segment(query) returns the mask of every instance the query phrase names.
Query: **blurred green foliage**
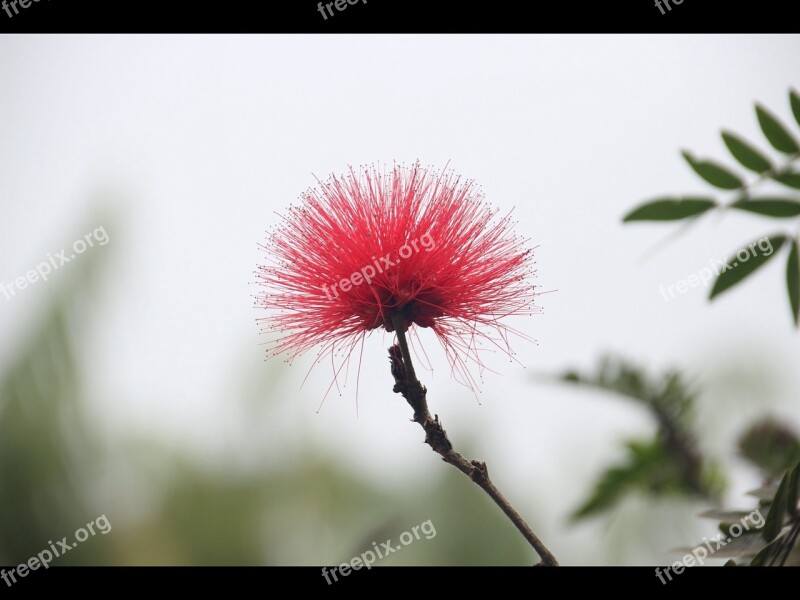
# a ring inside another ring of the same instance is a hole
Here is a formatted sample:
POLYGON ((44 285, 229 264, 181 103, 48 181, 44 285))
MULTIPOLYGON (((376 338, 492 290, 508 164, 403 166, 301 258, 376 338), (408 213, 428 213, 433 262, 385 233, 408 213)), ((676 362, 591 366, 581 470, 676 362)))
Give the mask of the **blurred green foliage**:
POLYGON ((716 498, 723 487, 718 468, 699 453, 692 422, 694 397, 679 372, 671 371, 659 377, 650 378, 639 368, 618 357, 607 356, 601 359, 594 373, 586 374, 570 371, 560 376, 563 381, 617 394, 644 406, 652 415, 658 427, 653 439, 629 440, 624 443, 627 458, 623 464, 611 467, 601 475, 590 498, 574 512, 573 518, 580 519, 597 515, 613 507, 627 494, 636 491, 657 495, 668 494, 680 494, 710 499, 716 498))
MULTIPOLYGON (((572 514, 575 520, 603 515, 622 502, 627 494, 638 492, 658 497, 676 494, 704 499, 717 506, 724 486, 720 467, 700 453, 692 419, 697 395, 688 388, 679 372, 669 371, 656 378, 649 377, 639 368, 617 357, 604 357, 593 374, 568 371, 559 378, 563 381, 621 395, 645 406, 658 424, 655 438, 647 440, 628 440, 624 442, 627 459, 623 464, 609 467, 599 478, 590 497, 572 514)), ((739 438, 738 450, 761 474, 765 486, 750 493, 759 499, 758 506, 750 511, 711 509, 700 516, 719 520, 719 529, 729 540, 712 554, 715 559, 729 559, 730 565, 800 565, 800 438, 785 426, 770 417, 751 425, 739 438), (767 518, 746 521, 757 510, 767 518), (742 531, 742 521, 754 526, 742 531)), ((702 548, 702 544, 680 550, 687 552, 702 548)))

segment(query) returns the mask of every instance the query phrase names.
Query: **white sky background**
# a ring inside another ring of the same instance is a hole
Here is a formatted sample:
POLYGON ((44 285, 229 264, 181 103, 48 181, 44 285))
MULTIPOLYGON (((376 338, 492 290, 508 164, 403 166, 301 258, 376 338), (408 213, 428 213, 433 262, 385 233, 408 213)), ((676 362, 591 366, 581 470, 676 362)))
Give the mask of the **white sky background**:
MULTIPOLYGON (((785 258, 775 260, 749 281, 709 307, 706 289, 695 288, 666 303, 657 285, 675 283, 754 239, 780 228, 783 223, 739 215, 711 218, 645 261, 642 256, 677 225, 621 225, 620 217, 640 201, 664 194, 712 191, 683 163, 681 147, 732 165, 718 133, 725 126, 766 148, 752 109, 757 99, 790 124, 787 89, 800 86, 799 36, 183 36, 5 36, 0 39, 0 223, 0 281, 11 281, 74 240, 98 206, 97 197, 112 197, 118 220, 105 228, 112 241, 88 252, 114 252, 87 349, 89 387, 99 426, 111 437, 157 436, 170 444, 184 445, 211 461, 248 460, 241 433, 261 426, 241 423, 238 378, 265 368, 250 285, 266 228, 318 177, 372 161, 445 165, 480 183, 490 203, 516 212, 519 232, 534 240, 541 287, 558 291, 540 298, 545 313, 516 323, 539 344, 513 344, 526 370, 499 357, 486 377, 480 404, 449 377, 438 342, 423 337, 435 373, 419 373, 454 442, 474 435, 476 456, 488 461, 493 476, 564 562, 653 562, 664 556, 659 551, 714 532, 714 522, 680 523, 672 539, 659 538, 609 556, 610 538, 594 525, 566 530, 563 518, 585 497, 600 469, 618 457, 619 437, 646 433, 651 421, 621 400, 530 381, 532 373, 593 366, 598 353, 616 350, 657 370, 680 365, 710 383, 734 373, 752 374, 751 384, 720 385, 700 419, 715 452, 729 453, 732 434, 767 405, 800 425, 796 412, 798 333, 791 328, 784 283, 785 258)), ((331 378, 330 366, 318 366, 300 391, 311 357, 293 365, 280 389, 280 423, 264 423, 260 454, 276 459, 291 431, 303 431, 346 465, 395 488, 440 476, 443 466, 425 445, 404 401, 392 393, 385 351, 391 337, 374 334, 365 346, 357 419, 354 385, 329 397, 318 415, 315 411, 331 378)), ((37 283, 9 301, 0 295, 0 362, 7 363, 51 286, 72 268, 65 264, 48 283, 37 283)), ((748 505, 740 493, 756 484, 750 472, 740 471, 730 502, 748 505)), ((628 505, 630 519, 653 517, 653 507, 628 505)), ((264 388, 265 403, 277 392, 264 388)))

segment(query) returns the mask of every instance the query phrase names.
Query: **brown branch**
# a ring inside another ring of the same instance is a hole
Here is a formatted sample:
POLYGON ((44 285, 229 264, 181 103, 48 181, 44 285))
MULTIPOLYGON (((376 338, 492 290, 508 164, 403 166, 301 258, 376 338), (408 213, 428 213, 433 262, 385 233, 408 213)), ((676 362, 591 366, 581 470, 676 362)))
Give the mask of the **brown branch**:
POLYGON ((513 523, 541 558, 540 566, 558 566, 557 560, 521 516, 489 478, 487 466, 484 462, 474 460, 470 461, 454 449, 436 414, 432 417, 427 405, 426 394, 427 390, 416 377, 401 322, 397 322, 396 332, 399 344, 389 348, 391 370, 395 380, 393 391, 402 394, 414 411, 413 420, 421 425, 426 433, 425 442, 447 462, 466 475, 489 495, 513 523))

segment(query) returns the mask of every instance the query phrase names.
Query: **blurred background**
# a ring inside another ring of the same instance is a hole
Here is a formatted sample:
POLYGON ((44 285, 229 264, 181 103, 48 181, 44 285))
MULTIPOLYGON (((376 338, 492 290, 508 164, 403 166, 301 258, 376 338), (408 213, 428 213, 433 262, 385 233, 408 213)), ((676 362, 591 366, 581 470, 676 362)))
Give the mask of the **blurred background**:
POLYGON ((742 435, 764 418, 780 425, 787 457, 800 425, 800 340, 787 308, 782 260, 767 265, 734 292, 708 304, 708 286, 695 287, 667 301, 659 291, 772 230, 773 223, 735 214, 704 220, 676 240, 674 225, 622 225, 621 216, 645 198, 706 190, 678 153, 686 147, 703 156, 723 156, 720 127, 760 139, 752 104, 757 99, 790 124, 787 89, 798 86, 799 36, 5 36, 0 39, 0 223, 0 564, 17 564, 104 514, 113 530, 90 538, 52 564, 339 564, 430 519, 437 535, 415 541, 377 564, 530 565, 536 556, 483 492, 432 453, 403 398, 393 393, 386 352, 392 336, 376 331, 367 340, 360 366, 327 395, 334 372, 309 354, 291 363, 268 361, 257 323, 255 272, 267 228, 315 181, 352 164, 414 162, 449 167, 480 184, 490 203, 516 213, 518 231, 535 244, 543 313, 512 323, 538 342, 512 341, 519 363, 490 355, 477 395, 454 381, 436 338, 420 333, 429 362, 417 370, 454 444, 467 456, 487 461, 493 479, 563 564, 654 564, 680 559, 672 550, 715 535, 718 523, 698 516, 709 508, 756 506, 746 492, 770 481, 764 466, 742 445, 742 435), (678 428, 678 442, 665 448, 628 444, 678 428), (664 482, 653 477, 673 452, 690 457, 664 482), (608 469, 640 458, 646 465, 627 479, 608 469), (46 280, 28 275, 43 263, 52 266, 46 280))

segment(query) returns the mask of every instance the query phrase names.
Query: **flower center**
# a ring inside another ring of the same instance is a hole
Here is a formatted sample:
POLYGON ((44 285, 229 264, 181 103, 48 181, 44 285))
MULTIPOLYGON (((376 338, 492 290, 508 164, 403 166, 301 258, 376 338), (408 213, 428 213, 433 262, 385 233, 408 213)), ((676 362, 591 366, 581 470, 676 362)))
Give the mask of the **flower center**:
POLYGON ((387 331, 394 331, 395 329, 393 322, 394 317, 399 315, 403 318, 404 326, 404 330, 407 330, 411 324, 415 324, 421 327, 429 327, 433 326, 436 318, 444 316, 444 312, 440 307, 438 301, 431 297, 426 298, 424 295, 419 295, 406 303, 394 302, 387 303, 390 308, 385 311, 384 320, 382 324, 387 331))

